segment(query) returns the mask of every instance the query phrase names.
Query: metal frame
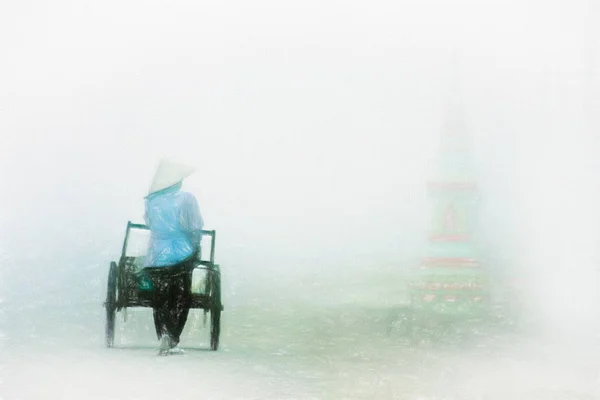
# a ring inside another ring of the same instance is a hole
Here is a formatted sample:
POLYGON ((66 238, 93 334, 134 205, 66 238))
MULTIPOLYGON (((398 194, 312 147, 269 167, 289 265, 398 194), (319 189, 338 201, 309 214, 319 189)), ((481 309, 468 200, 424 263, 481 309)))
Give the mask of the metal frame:
MULTIPOLYGON (((127 278, 132 276, 126 271, 128 262, 131 258, 126 255, 130 232, 132 229, 151 230, 147 225, 134 223, 128 220, 120 259, 117 265, 117 312, 124 308, 137 307, 151 307, 152 300, 139 295, 144 293, 139 290, 132 290, 127 284, 127 278)), ((208 271, 207 284, 207 289, 204 294, 192 294, 192 308, 198 308, 206 310, 212 309, 216 307, 223 310, 223 306, 220 299, 220 270, 219 265, 214 264, 216 241, 216 230, 202 230, 202 236, 211 236, 210 256, 208 261, 199 259, 197 269, 204 269, 208 271), (207 290, 212 287, 219 285, 217 296, 207 290)))

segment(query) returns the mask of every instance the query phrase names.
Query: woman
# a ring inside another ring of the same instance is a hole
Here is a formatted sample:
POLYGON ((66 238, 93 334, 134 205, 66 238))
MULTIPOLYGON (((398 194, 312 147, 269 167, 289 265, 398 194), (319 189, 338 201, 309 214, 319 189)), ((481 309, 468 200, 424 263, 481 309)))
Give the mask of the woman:
POLYGON ((203 221, 196 198, 191 194, 181 190, 183 180, 194 172, 193 168, 162 159, 155 174, 148 194, 145 199, 145 220, 151 232, 148 252, 145 259, 145 269, 153 284, 154 290, 154 319, 157 335, 160 341, 160 354, 164 354, 177 346, 186 322, 191 303, 190 291, 192 271, 199 256, 203 225, 203 221))

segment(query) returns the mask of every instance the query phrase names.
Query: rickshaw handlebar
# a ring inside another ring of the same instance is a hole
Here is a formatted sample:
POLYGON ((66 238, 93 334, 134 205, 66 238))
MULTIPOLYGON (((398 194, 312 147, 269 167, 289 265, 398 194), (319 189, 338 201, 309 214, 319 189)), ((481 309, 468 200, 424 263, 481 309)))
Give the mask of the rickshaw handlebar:
MULTIPOLYGON (((124 242, 123 247, 122 254, 125 255, 128 239, 130 229, 134 229, 151 230, 148 226, 144 224, 133 223, 130 221, 128 221, 126 233, 124 242)), ((215 241, 216 235, 216 230, 201 230, 202 236, 211 236, 210 263, 214 264, 215 241)))
MULTIPOLYGON (((147 225, 143 224, 133 223, 129 221, 128 224, 128 229, 139 229, 148 230, 150 229, 147 225)), ((215 234, 215 230, 202 230, 202 235, 214 236, 215 234)))

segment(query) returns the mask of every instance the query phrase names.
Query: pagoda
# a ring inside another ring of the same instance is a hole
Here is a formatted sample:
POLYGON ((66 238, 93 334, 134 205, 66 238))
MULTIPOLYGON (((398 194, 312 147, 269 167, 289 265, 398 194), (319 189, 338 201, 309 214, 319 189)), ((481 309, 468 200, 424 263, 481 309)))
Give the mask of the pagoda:
POLYGON ((470 141, 461 111, 456 107, 451 107, 440 137, 439 148, 434 168, 427 184, 431 215, 428 242, 424 255, 411 281, 410 297, 411 308, 431 314, 440 314, 457 317, 462 316, 466 317, 481 315, 485 310, 487 287, 481 254, 477 241, 478 188, 475 176, 475 170, 469 147, 470 141))

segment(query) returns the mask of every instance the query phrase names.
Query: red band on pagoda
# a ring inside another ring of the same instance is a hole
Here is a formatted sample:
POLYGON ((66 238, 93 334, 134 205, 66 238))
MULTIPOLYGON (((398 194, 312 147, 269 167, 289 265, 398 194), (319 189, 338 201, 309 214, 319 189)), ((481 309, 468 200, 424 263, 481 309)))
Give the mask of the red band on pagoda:
POLYGON ((439 266, 452 267, 477 267, 479 264, 478 260, 473 258, 464 258, 460 257, 442 258, 430 257, 424 259, 422 266, 425 267, 439 266))
POLYGON ((467 235, 434 235, 429 237, 430 241, 437 242, 465 242, 469 241, 470 237, 467 235))

